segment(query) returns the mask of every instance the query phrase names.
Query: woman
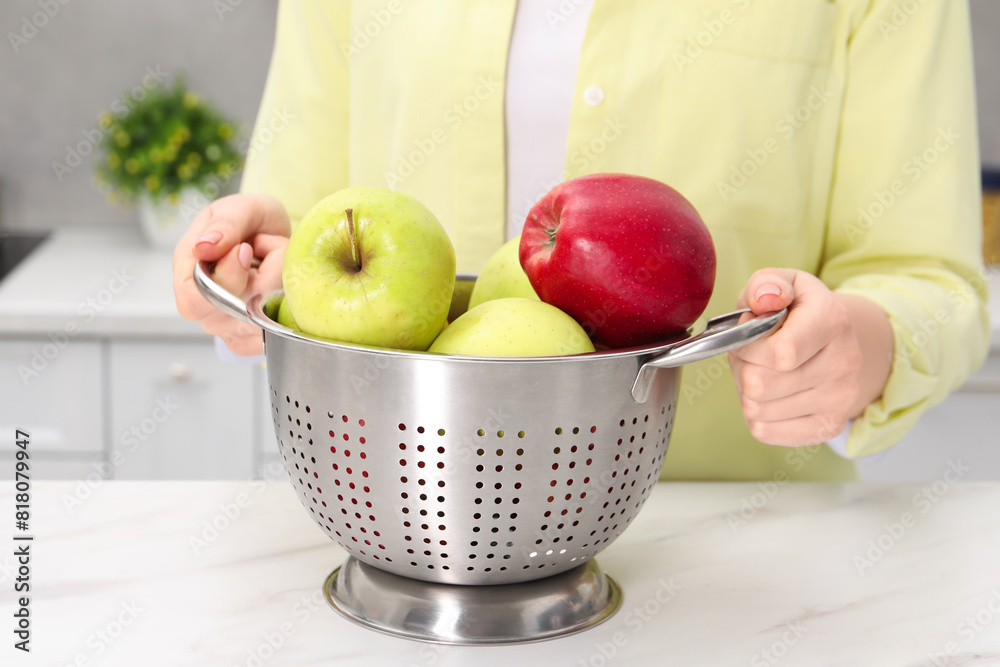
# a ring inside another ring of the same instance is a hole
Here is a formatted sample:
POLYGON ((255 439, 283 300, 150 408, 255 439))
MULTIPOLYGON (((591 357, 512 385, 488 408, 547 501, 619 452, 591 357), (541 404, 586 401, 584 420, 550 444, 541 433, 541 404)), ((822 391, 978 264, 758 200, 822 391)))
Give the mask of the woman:
POLYGON ((886 449, 982 362, 989 342, 980 251, 978 164, 968 12, 965 0, 902 6, 889 0, 640 0, 634 1, 442 0, 431 7, 393 1, 284 3, 280 7, 274 55, 240 194, 220 200, 201 213, 175 251, 175 288, 179 310, 240 354, 260 354, 260 332, 214 311, 189 280, 195 260, 217 261, 216 280, 233 292, 248 295, 278 287, 285 240, 297 220, 323 196, 352 184, 391 187, 413 194, 440 218, 456 247, 459 271, 477 272, 490 254, 518 230, 528 206, 558 181, 585 173, 626 172, 665 181, 693 202, 712 232, 720 266, 707 317, 747 305, 757 314, 789 306, 790 316, 779 332, 728 356, 687 367, 663 479, 853 479, 852 459, 886 449))

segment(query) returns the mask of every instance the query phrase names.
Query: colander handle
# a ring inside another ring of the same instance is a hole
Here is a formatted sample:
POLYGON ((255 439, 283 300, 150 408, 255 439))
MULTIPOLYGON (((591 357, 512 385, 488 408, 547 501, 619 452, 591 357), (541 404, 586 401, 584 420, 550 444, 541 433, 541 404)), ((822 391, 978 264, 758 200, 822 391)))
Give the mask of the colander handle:
POLYGON ((253 324, 248 315, 246 302, 227 291, 213 280, 210 276, 209 264, 205 262, 198 262, 195 267, 193 275, 194 282, 203 296, 211 303, 222 311, 247 323, 253 324))
POLYGON ((683 341, 645 363, 640 367, 632 389, 632 396, 636 402, 643 403, 647 400, 656 370, 660 368, 671 368, 707 359, 738 348, 771 334, 781 326, 787 317, 788 312, 787 308, 777 312, 759 316, 741 324, 737 324, 742 315, 751 310, 743 309, 713 318, 707 322, 705 330, 699 334, 683 341))

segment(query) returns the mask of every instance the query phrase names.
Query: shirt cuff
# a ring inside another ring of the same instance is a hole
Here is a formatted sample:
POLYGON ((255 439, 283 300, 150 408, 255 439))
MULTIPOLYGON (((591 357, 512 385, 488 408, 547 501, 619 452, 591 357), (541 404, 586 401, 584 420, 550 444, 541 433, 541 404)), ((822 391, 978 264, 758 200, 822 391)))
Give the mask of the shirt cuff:
POLYGON ((886 452, 885 450, 877 452, 873 454, 861 457, 852 457, 848 455, 847 448, 847 444, 851 428, 855 420, 851 418, 841 433, 827 441, 828 447, 839 456, 848 460, 866 459, 871 461, 875 461, 883 457, 886 452))

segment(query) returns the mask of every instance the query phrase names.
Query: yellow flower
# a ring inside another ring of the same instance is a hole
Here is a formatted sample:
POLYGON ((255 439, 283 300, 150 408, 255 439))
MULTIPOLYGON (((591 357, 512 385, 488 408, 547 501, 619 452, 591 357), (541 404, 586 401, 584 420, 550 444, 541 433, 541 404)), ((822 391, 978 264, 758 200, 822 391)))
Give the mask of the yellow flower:
POLYGON ((169 204, 176 206, 180 201, 180 197, 178 193, 171 193, 168 197, 169 204))
POLYGON ((216 144, 210 144, 205 150, 205 155, 210 161, 214 161, 218 160, 221 156, 221 149, 216 144))
POLYGON ((232 126, 227 123, 221 123, 217 131, 220 138, 224 139, 228 139, 233 136, 233 130, 232 126))
POLYGON ((121 160, 119 155, 115 153, 109 153, 106 157, 106 163, 110 169, 117 169, 121 164, 121 160))
POLYGON ((135 174, 139 172, 140 166, 138 161, 134 158, 129 158, 125 161, 124 166, 125 170, 130 174, 135 174))
POLYGON ((159 148, 154 147, 149 150, 149 158, 151 162, 155 164, 161 162, 163 159, 162 153, 159 148))
POLYGON ((177 172, 178 176, 183 180, 189 180, 194 174, 194 170, 192 166, 186 163, 177 168, 177 172))
POLYGON ((175 160, 177 156, 177 151, 173 144, 164 149, 162 155, 165 162, 171 163, 175 160))
POLYGON ((99 126, 102 128, 108 128, 113 122, 113 115, 108 111, 104 111, 99 116, 99 126))
POLYGON ((185 108, 192 109, 196 107, 199 103, 199 97, 194 93, 189 91, 184 94, 183 99, 183 105, 185 108))
POLYGON ((160 180, 154 175, 150 175, 144 180, 144 184, 147 190, 151 192, 156 192, 160 187, 160 180))
POLYGON ((115 140, 119 147, 123 148, 128 146, 131 142, 131 138, 128 133, 123 130, 119 130, 115 135, 115 140))
POLYGON ((199 166, 202 162, 202 158, 200 154, 196 152, 192 152, 187 155, 186 162, 195 167, 199 166))
POLYGON ((180 136, 182 143, 186 141, 190 138, 190 129, 186 126, 182 126, 177 129, 176 133, 180 136))

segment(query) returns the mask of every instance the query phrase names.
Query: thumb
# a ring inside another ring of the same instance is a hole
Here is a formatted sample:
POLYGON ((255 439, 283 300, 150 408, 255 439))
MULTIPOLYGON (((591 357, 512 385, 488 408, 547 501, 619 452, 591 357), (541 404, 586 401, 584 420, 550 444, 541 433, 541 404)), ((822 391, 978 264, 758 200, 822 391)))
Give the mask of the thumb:
POLYGON ((787 269, 766 268, 755 272, 751 277, 738 298, 738 307, 742 308, 749 307, 754 314, 758 315, 781 310, 789 306, 794 299, 795 293, 793 284, 794 278, 794 272, 787 269))

